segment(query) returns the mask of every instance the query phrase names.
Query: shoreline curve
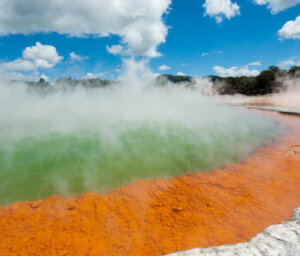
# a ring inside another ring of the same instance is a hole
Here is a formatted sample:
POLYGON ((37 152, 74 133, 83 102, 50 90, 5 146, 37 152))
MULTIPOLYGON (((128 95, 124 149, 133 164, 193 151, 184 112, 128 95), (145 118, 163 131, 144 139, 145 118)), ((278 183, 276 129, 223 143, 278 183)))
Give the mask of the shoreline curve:
POLYGON ((237 164, 228 164, 221 170, 215 170, 205 174, 199 173, 166 179, 142 180, 114 190, 107 194, 84 194, 76 198, 50 197, 42 201, 17 203, 0 208, 0 255, 161 255, 201 247, 207 247, 244 242, 269 226, 289 219, 292 212, 300 203, 300 117, 263 112, 276 120, 289 126, 289 132, 278 138, 274 144, 259 149, 245 160, 237 164))

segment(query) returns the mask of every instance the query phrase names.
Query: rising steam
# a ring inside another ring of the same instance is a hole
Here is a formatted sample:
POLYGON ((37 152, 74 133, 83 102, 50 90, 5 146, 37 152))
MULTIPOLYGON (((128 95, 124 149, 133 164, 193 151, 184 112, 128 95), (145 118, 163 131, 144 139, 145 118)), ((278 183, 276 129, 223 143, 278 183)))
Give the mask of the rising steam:
POLYGON ((126 184, 137 179, 168 177, 198 171, 208 171, 226 162, 241 160, 256 148, 270 142, 278 133, 280 126, 267 118, 226 105, 213 98, 202 95, 203 81, 192 88, 171 84, 164 86, 156 86, 153 82, 154 75, 148 70, 145 62, 136 62, 131 59, 125 62, 125 70, 120 83, 109 87, 88 90, 81 87, 71 90, 57 88, 52 93, 44 94, 29 91, 24 83, 9 85, 5 82, 0 84, 0 203, 5 204, 15 201, 40 199, 53 194, 66 195, 74 195, 84 192, 104 192, 112 188, 126 184))
POLYGON ((278 106, 300 108, 300 76, 292 77, 287 76, 282 78, 278 78, 279 82, 283 85, 281 90, 280 93, 272 95, 270 98, 271 103, 278 106))

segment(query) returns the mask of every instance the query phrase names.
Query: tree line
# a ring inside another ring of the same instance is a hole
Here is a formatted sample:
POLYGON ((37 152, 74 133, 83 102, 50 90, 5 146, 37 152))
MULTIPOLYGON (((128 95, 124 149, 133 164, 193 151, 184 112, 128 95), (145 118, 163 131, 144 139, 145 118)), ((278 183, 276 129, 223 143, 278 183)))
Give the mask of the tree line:
MULTIPOLYGON (((266 70, 262 71, 258 76, 223 77, 217 76, 209 76, 203 77, 212 81, 213 90, 216 94, 225 95, 241 94, 249 96, 270 94, 278 92, 284 89, 284 80, 291 78, 300 78, 300 66, 294 66, 287 70, 275 66, 271 66, 266 70)), ((51 91, 57 88, 62 88, 68 90, 74 88, 81 87, 89 89, 90 88, 102 88, 119 84, 119 82, 110 80, 103 80, 98 78, 76 79, 62 77, 58 79, 51 84, 43 79, 41 78, 39 82, 25 82, 29 88, 41 90, 43 92, 51 91)), ((187 86, 192 88, 196 84, 195 79, 189 76, 168 75, 161 75, 157 77, 154 84, 158 86, 165 86, 170 84, 187 86)))
POLYGON ((283 80, 290 78, 300 78, 300 66, 292 66, 289 70, 281 69, 275 66, 271 66, 266 70, 262 71, 258 76, 254 77, 240 76, 242 77, 224 77, 226 78, 216 76, 210 77, 213 84, 214 89, 218 94, 225 95, 241 94, 249 96, 259 95, 263 95, 275 93, 281 91, 284 87, 283 80))

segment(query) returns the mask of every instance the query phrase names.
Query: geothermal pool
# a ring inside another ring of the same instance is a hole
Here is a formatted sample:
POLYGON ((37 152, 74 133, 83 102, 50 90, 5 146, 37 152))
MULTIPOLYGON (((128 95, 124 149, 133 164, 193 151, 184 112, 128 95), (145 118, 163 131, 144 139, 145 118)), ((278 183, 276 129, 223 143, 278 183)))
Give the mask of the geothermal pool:
POLYGON ((118 85, 112 88, 93 89, 89 90, 81 88, 67 90, 57 89, 50 92, 31 91, 24 84, 12 85, 1 84, 0 89, 0 204, 4 205, 19 201, 43 199, 51 195, 74 196, 84 192, 98 192, 103 193, 139 179, 151 179, 177 176, 182 174, 209 171, 228 162, 236 162, 242 160, 256 149, 273 141, 283 130, 282 125, 264 116, 226 105, 216 99, 203 96, 200 90, 173 86, 162 87, 135 85, 118 85))

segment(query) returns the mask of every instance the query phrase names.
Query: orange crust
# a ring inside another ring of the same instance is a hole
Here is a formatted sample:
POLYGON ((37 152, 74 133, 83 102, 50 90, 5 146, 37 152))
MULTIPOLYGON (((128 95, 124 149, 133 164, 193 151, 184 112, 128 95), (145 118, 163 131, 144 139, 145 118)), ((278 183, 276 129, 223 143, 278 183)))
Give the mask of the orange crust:
POLYGON ((34 202, 15 203, 8 207, 0 207, 0 256, 13 255, 118 255, 160 255, 196 247, 216 246, 246 241, 270 225, 289 219, 294 208, 300 205, 300 156, 295 149, 300 143, 300 118, 272 113, 265 113, 289 126, 289 131, 272 145, 260 149, 240 164, 229 164, 222 170, 216 170, 206 174, 199 173, 167 179, 148 180, 138 181, 104 195, 94 194, 85 194, 75 199, 71 198, 51 197, 45 200, 34 202))

